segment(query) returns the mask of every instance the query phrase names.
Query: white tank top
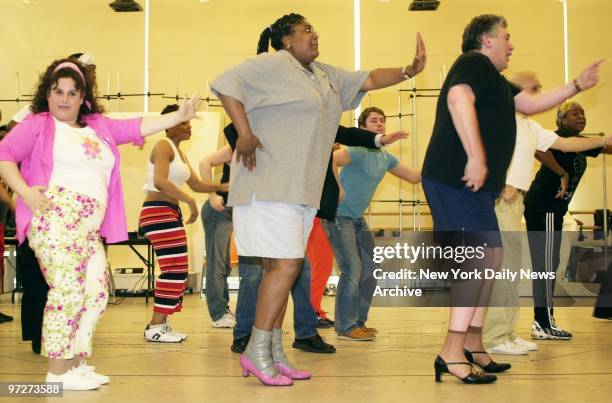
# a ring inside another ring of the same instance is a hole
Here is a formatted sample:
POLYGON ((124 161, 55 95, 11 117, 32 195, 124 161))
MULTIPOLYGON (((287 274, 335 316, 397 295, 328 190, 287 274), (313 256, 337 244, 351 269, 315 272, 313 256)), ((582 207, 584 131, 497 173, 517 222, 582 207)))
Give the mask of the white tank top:
MULTIPOLYGON (((189 178, 191 173, 188 164, 183 161, 177 148, 171 140, 167 138, 162 139, 169 143, 174 153, 174 159, 169 163, 168 180, 175 184, 179 189, 186 183, 189 178)), ((154 186, 154 166, 149 157, 147 168, 147 180, 143 189, 145 192, 152 191, 161 192, 154 186)))

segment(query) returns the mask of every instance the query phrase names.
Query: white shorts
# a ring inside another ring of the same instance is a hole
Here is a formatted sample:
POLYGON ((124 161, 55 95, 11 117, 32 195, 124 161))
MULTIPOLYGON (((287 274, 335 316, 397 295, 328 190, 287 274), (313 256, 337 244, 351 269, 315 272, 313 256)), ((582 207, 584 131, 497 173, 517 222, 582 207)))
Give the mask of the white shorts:
POLYGON ((250 204, 233 207, 233 224, 236 248, 239 256, 254 256, 268 258, 304 258, 306 247, 316 213, 316 209, 303 205, 277 202, 257 201, 254 194, 250 204))

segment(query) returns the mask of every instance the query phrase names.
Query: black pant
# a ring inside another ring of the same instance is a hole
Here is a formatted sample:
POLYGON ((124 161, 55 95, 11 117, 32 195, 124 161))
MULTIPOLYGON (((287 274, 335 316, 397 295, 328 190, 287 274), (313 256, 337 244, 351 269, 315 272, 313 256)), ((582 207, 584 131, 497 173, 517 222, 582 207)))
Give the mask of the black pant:
POLYGON ((612 262, 608 267, 607 271, 604 276, 599 293, 594 312, 594 316, 605 318, 612 318, 612 262))
MULTIPOLYGON (((560 259, 560 249, 562 237, 563 214, 540 211, 525 211, 525 217, 527 226, 529 246, 533 272, 544 273, 556 273, 560 259)), ((532 288, 534 304, 534 317, 541 325, 546 327, 550 326, 550 319, 552 318, 554 289, 556 282, 556 274, 554 278, 532 280, 532 288)))
POLYGON ((44 309, 47 301, 48 286, 43 276, 39 265, 34 253, 30 247, 29 247, 27 237, 23 244, 19 246, 20 262, 18 268, 21 278, 23 292, 21 309, 22 339, 25 340, 40 341, 42 332, 42 326, 44 309))

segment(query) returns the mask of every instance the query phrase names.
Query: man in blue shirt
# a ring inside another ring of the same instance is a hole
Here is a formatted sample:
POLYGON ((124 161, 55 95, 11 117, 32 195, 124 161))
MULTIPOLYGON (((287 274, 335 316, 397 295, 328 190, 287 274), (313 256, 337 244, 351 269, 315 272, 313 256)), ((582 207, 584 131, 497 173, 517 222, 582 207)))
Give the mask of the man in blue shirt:
MULTIPOLYGON (((379 184, 387 172, 412 183, 420 182, 420 172, 412 170, 399 162, 392 154, 380 149, 368 149, 360 147, 350 147, 334 152, 334 162, 341 167, 340 180, 345 192, 345 197, 338 206, 337 215, 334 221, 324 221, 324 227, 333 249, 340 272, 336 298, 335 314, 336 318, 335 329, 341 339, 360 341, 374 340, 376 330, 365 326, 376 283, 373 273, 376 266, 372 258, 374 239, 363 216, 379 184)), ((385 133, 385 113, 378 108, 370 107, 363 111, 358 120, 359 127, 380 134, 385 133)))

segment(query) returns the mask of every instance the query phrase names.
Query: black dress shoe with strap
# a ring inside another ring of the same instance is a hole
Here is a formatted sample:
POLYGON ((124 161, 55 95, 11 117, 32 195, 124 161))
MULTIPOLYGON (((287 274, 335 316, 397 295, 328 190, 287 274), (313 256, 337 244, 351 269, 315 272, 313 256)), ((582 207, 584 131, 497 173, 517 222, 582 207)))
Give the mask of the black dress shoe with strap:
POLYGON ((468 362, 446 362, 438 355, 434 363, 435 375, 435 382, 441 382, 441 373, 448 373, 458 378, 463 382, 467 384, 487 384, 495 382, 498 378, 494 375, 490 375, 472 372, 468 375, 462 378, 460 378, 456 375, 452 374, 448 369, 448 365, 466 365, 470 366, 471 371, 472 364, 468 362))
POLYGON ((490 363, 486 365, 480 364, 474 360, 473 354, 489 354, 485 351, 477 351, 471 352, 464 348, 464 353, 466 357, 469 362, 477 365, 482 368, 485 372, 494 373, 500 373, 505 371, 511 368, 511 363, 497 363, 491 359, 490 363))

